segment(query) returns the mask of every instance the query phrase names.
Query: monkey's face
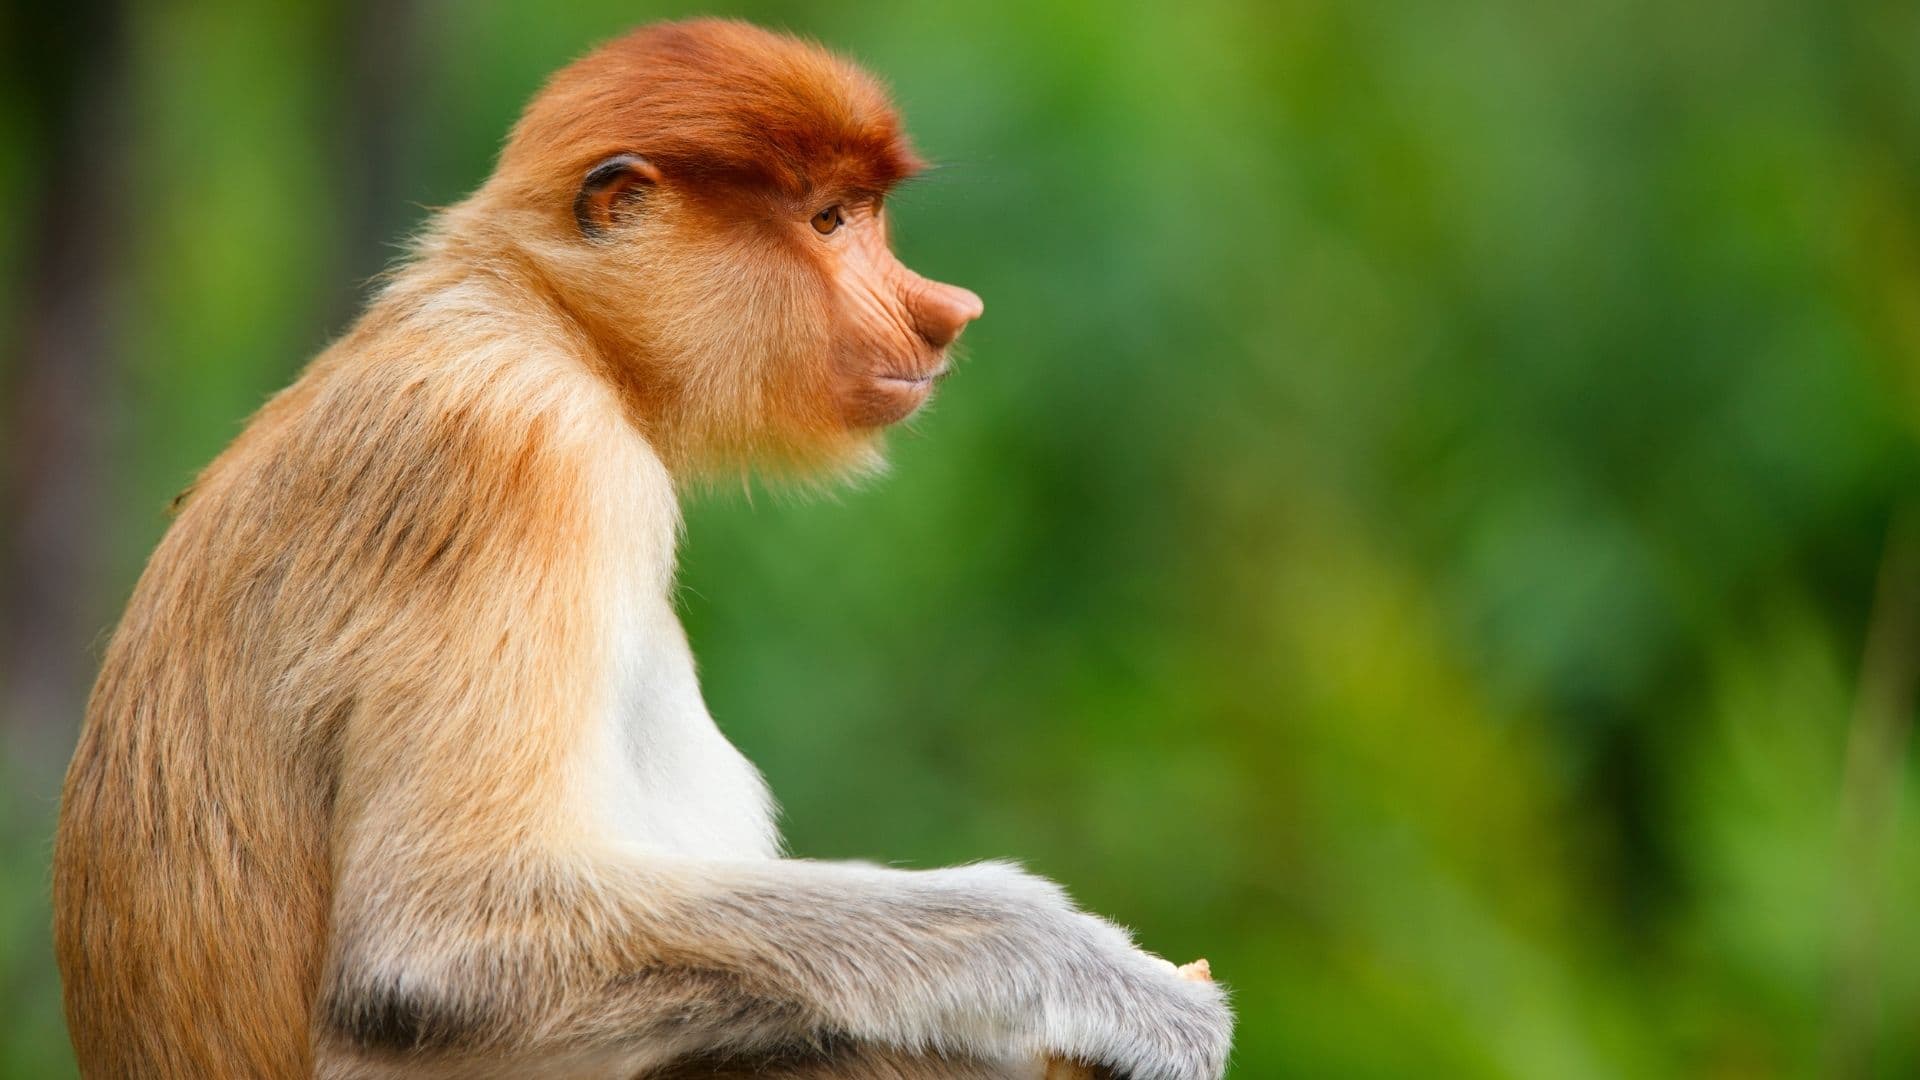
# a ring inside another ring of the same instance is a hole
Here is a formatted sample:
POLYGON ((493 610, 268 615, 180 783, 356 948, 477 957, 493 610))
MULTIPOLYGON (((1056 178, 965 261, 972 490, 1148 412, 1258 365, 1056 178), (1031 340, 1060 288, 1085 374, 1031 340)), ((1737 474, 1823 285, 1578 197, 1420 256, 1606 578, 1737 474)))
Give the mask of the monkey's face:
POLYGON ((638 154, 608 158, 589 173, 576 204, 574 249, 591 273, 571 274, 574 309, 600 311, 630 346, 624 357, 678 446, 694 456, 729 461, 743 457, 813 464, 856 456, 869 436, 914 414, 949 368, 949 348, 984 305, 970 290, 925 279, 893 254, 883 200, 875 194, 827 189, 799 195, 749 187, 703 186, 663 174, 638 154))
POLYGON ((967 324, 982 313, 982 301, 968 289, 929 280, 906 267, 892 252, 884 209, 877 200, 831 203, 810 216, 807 227, 819 249, 813 260, 826 285, 828 310, 833 314, 829 363, 841 418, 849 429, 877 429, 907 418, 929 398, 935 384, 948 370, 947 350, 967 324))

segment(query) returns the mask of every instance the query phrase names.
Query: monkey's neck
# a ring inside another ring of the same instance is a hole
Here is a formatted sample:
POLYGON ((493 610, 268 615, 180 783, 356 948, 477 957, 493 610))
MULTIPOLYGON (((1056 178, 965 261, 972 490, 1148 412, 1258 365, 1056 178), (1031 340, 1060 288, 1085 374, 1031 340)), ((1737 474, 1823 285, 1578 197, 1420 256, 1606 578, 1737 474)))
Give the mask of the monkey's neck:
POLYGON ((378 325, 392 320, 377 318, 383 306, 409 322, 426 317, 442 323, 434 333, 465 334, 478 327, 486 337, 512 336, 523 340, 528 348, 547 348, 573 359, 617 395, 623 416, 677 479, 698 471, 699 454, 684 435, 683 406, 655 374, 647 343, 620 331, 615 322, 593 308, 575 303, 522 240, 501 227, 489 213, 464 205, 447 210, 423 235, 410 262, 397 272, 367 321, 378 325))

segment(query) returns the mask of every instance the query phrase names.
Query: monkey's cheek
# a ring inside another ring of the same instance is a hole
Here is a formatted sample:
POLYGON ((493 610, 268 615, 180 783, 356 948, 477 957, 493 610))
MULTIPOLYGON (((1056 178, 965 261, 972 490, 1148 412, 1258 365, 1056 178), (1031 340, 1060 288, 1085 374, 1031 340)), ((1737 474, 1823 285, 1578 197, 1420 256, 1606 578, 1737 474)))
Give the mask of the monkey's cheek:
POLYGON ((844 414, 849 427, 856 429, 877 429, 897 423, 910 417, 932 396, 933 379, 907 379, 880 377, 861 380, 848 391, 844 405, 844 414))

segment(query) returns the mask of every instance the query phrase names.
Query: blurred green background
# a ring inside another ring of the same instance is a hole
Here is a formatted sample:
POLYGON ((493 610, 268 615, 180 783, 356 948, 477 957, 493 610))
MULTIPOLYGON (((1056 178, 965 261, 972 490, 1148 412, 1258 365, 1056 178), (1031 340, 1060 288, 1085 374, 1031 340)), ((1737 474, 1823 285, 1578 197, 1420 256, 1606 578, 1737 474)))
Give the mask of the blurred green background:
MULTIPOLYGON (((797 853, 925 865, 999 855, 1023 859, 1176 960, 1204 954, 1234 990, 1241 1018, 1234 1077, 1743 1077, 1920 1075, 1920 855, 1912 742, 1920 610, 1920 4, 1820 1, 1118 4, 985 0, 972 3, 756 3, 706 7, 818 36, 887 76, 937 171, 894 203, 908 262, 982 293, 989 308, 937 405, 894 439, 891 476, 827 500, 764 491, 704 498, 690 512, 682 602, 716 718, 773 781, 797 853)), ((516 110, 549 71, 623 27, 690 8, 634 2, 74 2, 0 14, 0 477, 0 735, 0 1075, 70 1073, 47 937, 47 855, 59 780, 98 650, 179 488, 346 321, 407 230, 478 184, 516 110)))

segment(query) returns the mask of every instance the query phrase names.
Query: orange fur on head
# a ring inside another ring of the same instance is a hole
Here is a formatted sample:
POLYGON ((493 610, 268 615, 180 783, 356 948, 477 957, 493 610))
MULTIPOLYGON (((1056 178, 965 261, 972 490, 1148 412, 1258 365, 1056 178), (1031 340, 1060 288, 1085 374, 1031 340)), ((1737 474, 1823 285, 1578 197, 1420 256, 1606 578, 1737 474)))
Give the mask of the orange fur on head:
POLYGON ((532 195, 571 196, 573 186, 595 161, 626 150, 643 154, 669 176, 693 184, 767 187, 796 200, 833 187, 879 195, 924 167, 908 143, 883 87, 867 73, 820 47, 739 22, 700 20, 649 27, 611 42, 556 75, 524 113, 501 157, 499 175, 532 195))

